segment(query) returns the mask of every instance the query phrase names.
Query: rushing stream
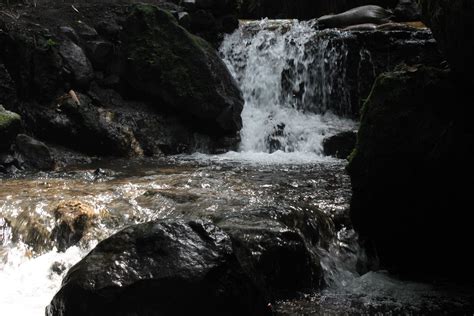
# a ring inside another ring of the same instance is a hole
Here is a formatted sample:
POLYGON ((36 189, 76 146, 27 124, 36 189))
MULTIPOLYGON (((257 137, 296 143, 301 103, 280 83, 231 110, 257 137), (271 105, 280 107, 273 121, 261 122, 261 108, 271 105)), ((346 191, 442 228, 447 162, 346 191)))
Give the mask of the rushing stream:
POLYGON ((307 55, 306 42, 316 32, 311 24, 292 21, 264 21, 247 23, 222 43, 221 54, 242 89, 246 103, 244 111, 241 150, 218 156, 199 154, 151 159, 98 161, 93 164, 49 173, 26 174, 10 178, 0 178, 0 315, 44 315, 44 309, 58 289, 67 270, 85 255, 100 241, 128 225, 164 218, 197 217, 216 218, 223 211, 241 214, 256 208, 286 208, 297 209, 324 217, 327 222, 327 238, 325 247, 316 246, 313 250, 320 254, 325 277, 326 289, 291 300, 279 302, 274 308, 279 315, 302 315, 354 313, 436 313, 447 311, 472 311, 472 291, 460 286, 400 281, 383 272, 360 274, 367 262, 348 219, 350 181, 345 172, 345 161, 322 156, 322 138, 344 130, 354 130, 356 122, 332 114, 328 109, 343 109, 349 101, 343 97, 336 102, 328 91, 335 86, 342 87, 344 53, 326 52, 324 42, 320 43, 321 55, 307 55), (55 223, 53 211, 63 201, 77 201, 91 208, 96 217, 93 226, 80 243, 64 252, 58 252, 51 236, 55 223), (327 64, 334 64, 332 72, 325 71, 327 64), (320 77, 318 83, 313 80, 315 73, 320 77))

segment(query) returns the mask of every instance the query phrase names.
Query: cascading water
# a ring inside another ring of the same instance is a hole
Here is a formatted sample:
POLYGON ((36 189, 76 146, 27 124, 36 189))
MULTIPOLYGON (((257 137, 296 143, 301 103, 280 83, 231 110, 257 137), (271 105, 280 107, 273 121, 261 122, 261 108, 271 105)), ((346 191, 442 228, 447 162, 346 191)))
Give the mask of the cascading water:
MULTIPOLYGON (((224 60, 239 84, 245 98, 245 105, 242 115, 243 122, 241 152, 273 152, 278 151, 322 154, 322 139, 338 131, 354 129, 353 121, 336 116, 333 112, 344 113, 344 109, 350 108, 349 92, 345 84, 345 62, 347 50, 332 46, 328 38, 319 36, 321 32, 316 30, 313 22, 302 22, 286 20, 278 21, 263 21, 244 22, 240 29, 225 39, 220 50, 224 60), (331 98, 337 91, 338 98, 331 98)), ((343 37, 344 33, 336 31, 324 31, 332 33, 332 37, 343 37)))

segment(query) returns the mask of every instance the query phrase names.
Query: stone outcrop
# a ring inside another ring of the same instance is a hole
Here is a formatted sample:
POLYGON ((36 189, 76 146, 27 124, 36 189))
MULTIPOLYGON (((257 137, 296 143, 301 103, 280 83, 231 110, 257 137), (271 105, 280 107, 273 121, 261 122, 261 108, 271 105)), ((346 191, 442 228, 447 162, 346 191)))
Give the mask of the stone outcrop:
POLYGON ((354 225, 361 235, 372 243, 383 266, 388 267, 394 271, 416 275, 458 276, 464 278, 472 278, 472 259, 466 250, 469 244, 469 188, 459 178, 460 174, 470 179, 474 173, 469 153, 474 150, 474 141, 470 110, 466 110, 462 95, 453 84, 447 71, 423 66, 407 66, 379 76, 363 109, 356 149, 352 154, 348 168, 353 188, 353 196, 351 204, 351 217, 354 225), (443 253, 440 249, 449 249, 449 253, 443 253))
MULTIPOLYGON (((7 109, 15 111, 22 116, 27 133, 45 141, 93 155, 130 156, 173 154, 198 150, 204 152, 222 152, 234 148, 239 141, 238 132, 241 127, 240 113, 243 106, 241 92, 215 51, 206 41, 187 32, 169 12, 149 4, 75 3, 76 12, 69 4, 44 2, 37 7, 18 6, 11 8, 22 13, 17 21, 4 14, 0 18, 0 99, 7 109)), ((160 6, 178 10, 179 7, 158 2, 160 6)))

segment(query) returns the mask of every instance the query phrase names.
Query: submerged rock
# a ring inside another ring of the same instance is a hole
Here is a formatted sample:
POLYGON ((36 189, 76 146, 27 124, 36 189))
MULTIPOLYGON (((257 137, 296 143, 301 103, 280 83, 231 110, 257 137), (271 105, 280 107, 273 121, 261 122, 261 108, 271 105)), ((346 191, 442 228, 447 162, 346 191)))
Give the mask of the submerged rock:
POLYGON ((56 224, 52 232, 52 238, 55 242, 59 251, 64 251, 68 248, 78 243, 84 236, 92 225, 92 221, 96 218, 97 214, 91 206, 82 202, 73 200, 71 201, 65 201, 58 204, 53 213, 56 220, 56 224))
POLYGON ((223 315, 264 315, 268 313, 265 300, 262 294, 247 276, 238 261, 233 251, 231 239, 220 229, 209 222, 201 221, 163 220, 129 227, 103 241, 81 261, 70 269, 63 282, 62 288, 55 296, 47 309, 46 315, 101 315, 105 314, 122 315, 183 315, 188 314, 223 315))

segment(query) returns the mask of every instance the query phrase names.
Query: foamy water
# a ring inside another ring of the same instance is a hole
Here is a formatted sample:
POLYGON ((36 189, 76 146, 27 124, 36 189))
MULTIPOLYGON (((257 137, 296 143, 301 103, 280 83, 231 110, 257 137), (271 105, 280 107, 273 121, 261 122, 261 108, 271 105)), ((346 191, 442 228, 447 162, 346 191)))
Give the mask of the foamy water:
MULTIPOLYGON (((326 137, 345 130, 353 130, 356 125, 354 121, 333 115, 328 110, 330 100, 326 96, 325 91, 331 89, 334 80, 341 80, 344 75, 344 70, 337 61, 342 58, 335 50, 331 55, 317 54, 308 54, 308 44, 313 45, 317 31, 311 22, 263 20, 259 22, 250 22, 242 25, 240 29, 225 39, 220 49, 221 54, 229 69, 239 84, 244 96, 245 106, 242 113, 243 127, 241 133, 241 141, 240 152, 268 153, 276 149, 285 152, 303 153, 307 158, 309 152, 322 156, 322 141, 326 137), (329 73, 324 70, 329 62, 334 70, 329 73), (321 86, 320 93, 316 93, 321 86), (316 111, 307 111, 311 108, 316 111)), ((323 52, 327 41, 323 40, 317 43, 323 52)), ((338 93, 345 95, 349 93, 343 89, 338 93)))

